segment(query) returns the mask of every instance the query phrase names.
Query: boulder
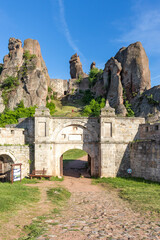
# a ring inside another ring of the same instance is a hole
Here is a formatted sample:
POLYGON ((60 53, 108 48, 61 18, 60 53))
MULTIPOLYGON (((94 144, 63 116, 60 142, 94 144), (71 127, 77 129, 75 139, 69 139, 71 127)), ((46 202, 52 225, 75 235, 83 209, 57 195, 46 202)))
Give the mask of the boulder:
POLYGON ((151 88, 150 75, 149 65, 147 56, 145 51, 141 43, 137 42, 130 45, 126 48, 124 47, 119 50, 115 57, 118 61, 119 62, 121 63, 122 69, 121 78, 122 84, 125 90, 127 99, 130 100, 135 97, 135 95, 139 93, 143 93, 146 90, 151 88))

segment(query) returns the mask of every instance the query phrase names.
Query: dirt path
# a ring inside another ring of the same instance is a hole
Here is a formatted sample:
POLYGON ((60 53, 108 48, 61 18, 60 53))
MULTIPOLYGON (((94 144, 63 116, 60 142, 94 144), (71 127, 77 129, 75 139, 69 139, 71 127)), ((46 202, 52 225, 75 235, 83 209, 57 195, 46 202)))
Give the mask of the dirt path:
POLYGON ((88 173, 86 173, 84 167, 86 162, 84 157, 83 161, 71 161, 66 169, 66 175, 63 182, 54 182, 46 181, 36 184, 31 184, 28 186, 38 186, 41 192, 41 198, 39 202, 34 204, 29 208, 23 208, 15 215, 10 218, 8 223, 3 224, 0 230, 0 240, 12 240, 18 239, 22 230, 23 226, 31 223, 33 218, 44 215, 52 216, 46 220, 47 230, 43 235, 38 238, 40 240, 86 240, 90 239, 94 240, 98 239, 113 240, 160 240, 160 220, 150 220, 147 216, 132 211, 128 203, 119 198, 117 192, 112 190, 109 188, 104 188, 99 185, 92 185, 88 173), (61 212, 53 215, 51 213, 53 206, 50 201, 48 201, 46 193, 47 189, 60 185, 66 187, 71 193, 71 197, 67 205, 63 208, 61 212), (67 176, 72 174, 72 177, 67 176), (86 176, 84 177, 78 177, 80 176, 86 176))
POLYGON ((23 228, 25 225, 29 225, 32 221, 32 219, 38 216, 40 216, 48 214, 53 208, 53 206, 50 201, 48 201, 47 197, 47 193, 46 193, 48 189, 55 186, 57 184, 54 182, 45 181, 40 183, 34 184, 28 184, 28 186, 32 186, 39 187, 40 191, 40 201, 37 203, 30 204, 29 206, 23 206, 19 211, 11 213, 11 211, 8 215, 8 219, 5 219, 5 223, 3 219, 4 218, 0 218, 0 240, 14 240, 19 238, 23 228))
POLYGON ((67 207, 64 208, 60 216, 57 215, 54 219, 49 220, 50 227, 47 233, 37 239, 41 240, 48 239, 52 240, 56 239, 57 240, 85 240, 90 239, 94 240, 96 239, 129 240, 155 239, 160 239, 160 221, 151 221, 146 217, 132 211, 127 203, 120 199, 115 191, 105 190, 99 186, 91 185, 91 179, 87 178, 81 178, 69 177, 67 176, 62 183, 58 184, 65 186, 72 194, 67 207))

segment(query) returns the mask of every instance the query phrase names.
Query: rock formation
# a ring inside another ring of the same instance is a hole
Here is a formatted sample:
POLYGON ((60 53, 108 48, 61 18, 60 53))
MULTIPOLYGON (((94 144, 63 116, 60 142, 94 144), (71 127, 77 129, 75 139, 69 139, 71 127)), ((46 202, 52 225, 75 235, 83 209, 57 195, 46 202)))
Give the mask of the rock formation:
POLYGON ((107 98, 111 106, 115 108, 117 114, 126 115, 126 110, 123 104, 124 103, 123 96, 131 103, 137 94, 141 94, 145 91, 151 87, 150 78, 150 74, 148 60, 144 48, 140 42, 135 43, 130 45, 126 48, 124 47, 119 50, 115 57, 112 57, 106 64, 104 70, 103 76, 104 84, 107 90, 107 98))
MULTIPOLYGON (((37 40, 27 39, 24 42, 24 47, 19 39, 11 38, 10 37, 8 46, 9 52, 4 58, 3 64, 0 64, 0 82, 1 86, 0 97, 0 113, 4 110, 3 100, 5 99, 5 105, 11 109, 13 109, 22 99, 26 108, 32 105, 42 106, 46 106, 46 99, 48 92, 48 85, 56 95, 61 98, 68 94, 73 95, 73 91, 79 93, 79 91, 83 92, 88 89, 90 89, 90 84, 88 77, 83 71, 79 56, 77 56, 77 53, 72 56, 69 62, 71 79, 69 81, 61 79, 50 79, 46 66, 41 54, 40 46, 37 40), (19 83, 7 90, 2 87, 4 83, 9 76, 11 76, 19 83)), ((102 96, 106 96, 106 98, 109 102, 110 106, 115 108, 117 114, 125 116, 126 114, 126 99, 131 104, 136 116, 141 116, 145 117, 151 115, 157 115, 159 120, 160 106, 160 85, 151 89, 149 68, 148 61, 144 48, 140 42, 137 42, 126 47, 121 48, 116 55, 106 62, 102 77, 98 77, 96 83, 91 88, 91 90, 95 97, 102 96)), ((90 69, 94 69, 96 67, 96 63, 92 62, 90 69)))
POLYGON ((158 85, 146 91, 142 94, 141 95, 137 95, 133 101, 132 102, 133 109, 135 113, 135 116, 142 117, 154 118, 154 120, 160 120, 160 85, 158 85))
POLYGON ((8 46, 9 52, 9 54, 4 57, 3 62, 3 68, 2 72, 0 76, 0 82, 2 82, 6 77, 7 76, 12 76, 16 77, 17 76, 17 72, 22 64, 23 64, 23 52, 22 43, 19 39, 11 38, 10 37, 8 46))
POLYGON ((92 69, 96 68, 96 63, 94 62, 93 61, 90 67, 90 69, 92 69))
POLYGON ((24 51, 29 51, 31 55, 32 54, 35 54, 37 56, 37 60, 36 67, 42 70, 42 71, 47 79, 48 85, 50 81, 50 77, 49 77, 47 68, 44 61, 42 57, 40 46, 37 40, 30 39, 26 39, 25 41, 24 39, 24 45, 23 47, 24 51))
POLYGON ((140 42, 136 42, 136 43, 130 45, 126 48, 124 47, 119 50, 115 57, 121 64, 122 66, 122 74, 121 72, 122 80, 122 84, 125 90, 127 99, 129 100, 133 98, 134 98, 135 94, 139 93, 143 93, 146 90, 151 88, 150 75, 149 65, 147 56, 143 47, 141 43, 140 42))
POLYGON ((121 74, 122 68, 121 63, 119 63, 116 59, 112 57, 105 65, 103 76, 104 82, 104 84, 107 90, 107 99, 109 102, 110 106, 115 108, 116 109, 116 113, 125 116, 127 112, 123 104, 123 90, 120 72, 121 74))
POLYGON ((10 53, 4 57, 4 62, 2 70, 0 77, 0 82, 2 82, 9 76, 17 77, 19 82, 19 86, 18 86, 8 93, 8 101, 7 108, 13 109, 22 99, 26 108, 32 105, 36 105, 38 106, 45 105, 48 88, 49 80, 50 80, 46 66, 41 54, 40 46, 37 40, 28 39, 24 41, 24 46, 22 49, 22 42, 18 39, 10 38, 8 48, 10 53))
POLYGON ((78 79, 80 75, 82 77, 87 77, 87 74, 84 73, 82 67, 82 62, 81 64, 79 56, 77 56, 77 53, 73 55, 72 56, 69 62, 70 64, 70 74, 72 79, 78 79))

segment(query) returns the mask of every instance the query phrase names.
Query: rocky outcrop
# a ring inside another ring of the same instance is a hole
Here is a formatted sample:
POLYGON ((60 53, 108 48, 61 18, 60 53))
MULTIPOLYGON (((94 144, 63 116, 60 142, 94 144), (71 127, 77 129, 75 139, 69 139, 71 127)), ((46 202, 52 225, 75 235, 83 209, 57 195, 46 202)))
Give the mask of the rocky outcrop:
POLYGON ((84 78, 85 77, 87 77, 87 74, 84 73, 82 67, 82 62, 81 64, 80 59, 78 55, 77 57, 77 53, 73 55, 72 56, 69 62, 70 64, 70 74, 72 79, 78 79, 79 77, 80 76, 84 78))
POLYGON ((151 88, 150 75, 149 65, 147 56, 143 47, 141 43, 137 42, 130 45, 126 48, 124 47, 119 50, 115 57, 121 64, 122 68, 121 78, 122 84, 125 90, 127 99, 130 100, 138 93, 142 93, 146 90, 151 88))
POLYGON ((92 69, 96 68, 96 63, 94 62, 93 61, 90 67, 90 69, 92 69))
POLYGON ((31 55, 32 54, 35 54, 37 58, 37 60, 36 67, 40 69, 44 74, 47 80, 47 81, 49 85, 50 79, 46 65, 42 57, 40 46, 37 40, 30 39, 26 39, 25 41, 24 39, 24 43, 23 50, 25 51, 29 51, 31 55))
POLYGON ((0 82, 4 82, 3 81, 6 77, 7 76, 12 76, 16 77, 17 75, 17 73, 20 67, 23 63, 23 52, 22 43, 19 39, 11 38, 10 37, 8 46, 9 52, 9 54, 4 57, 3 62, 3 69, 0 76, 0 82))
POLYGON ((55 92, 57 98, 60 98, 66 95, 67 95, 68 89, 68 84, 69 84, 67 80, 59 79, 50 79, 50 83, 49 87, 52 89, 52 96, 55 92))
POLYGON ((126 48, 124 47, 119 50, 117 54, 113 57, 106 63, 103 75, 104 85, 107 90, 107 98, 111 106, 115 108, 117 114, 126 115, 126 110, 124 106, 124 102, 123 98, 131 103, 133 102, 136 96, 141 94, 145 91, 151 87, 150 78, 150 74, 148 60, 144 49, 140 41, 130 45, 126 48))
POLYGON ((109 102, 110 106, 115 108, 116 109, 116 113, 121 115, 125 116, 127 112, 123 104, 123 89, 121 79, 121 75, 122 68, 121 63, 119 63, 113 56, 105 65, 104 71, 103 74, 104 84, 107 90, 107 99, 109 102))
POLYGON ((46 104, 46 96, 47 96, 49 80, 50 80, 46 66, 41 54, 40 46, 37 40, 28 39, 24 41, 24 46, 22 49, 22 42, 18 39, 10 38, 8 48, 10 53, 4 57, 4 62, 2 71, 0 77, 0 82, 2 82, 9 76, 17 77, 19 82, 19 86, 11 90, 8 94, 8 108, 13 109, 23 99, 25 107, 30 107, 28 106, 35 105, 40 106, 46 104))
POLYGON ((142 94, 137 95, 134 100, 131 101, 133 107, 134 113, 135 111, 135 116, 140 117, 146 117, 152 119, 152 122, 156 120, 160 120, 160 85, 158 85, 146 91, 142 94))
POLYGON ((0 90, 0 113, 2 113, 4 111, 5 107, 4 102, 3 104, 2 92, 0 90))

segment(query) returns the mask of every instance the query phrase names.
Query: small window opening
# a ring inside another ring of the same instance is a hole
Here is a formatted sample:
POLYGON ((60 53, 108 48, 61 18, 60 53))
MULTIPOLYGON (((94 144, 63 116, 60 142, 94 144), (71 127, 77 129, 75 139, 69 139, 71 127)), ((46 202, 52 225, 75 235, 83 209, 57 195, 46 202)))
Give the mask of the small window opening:
POLYGON ((14 134, 14 130, 11 130, 11 134, 14 134))
POLYGON ((160 129, 159 128, 158 125, 155 125, 155 129, 156 131, 160 129))
POLYGON ((147 127, 146 126, 145 131, 148 132, 149 128, 147 127))
POLYGON ((66 134, 61 135, 63 136, 63 140, 64 139, 66 138, 66 134))
POLYGON ((64 95, 67 95, 67 91, 64 91, 64 95))

